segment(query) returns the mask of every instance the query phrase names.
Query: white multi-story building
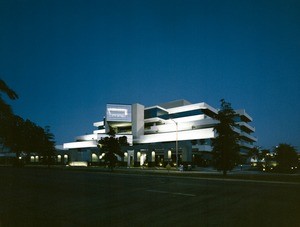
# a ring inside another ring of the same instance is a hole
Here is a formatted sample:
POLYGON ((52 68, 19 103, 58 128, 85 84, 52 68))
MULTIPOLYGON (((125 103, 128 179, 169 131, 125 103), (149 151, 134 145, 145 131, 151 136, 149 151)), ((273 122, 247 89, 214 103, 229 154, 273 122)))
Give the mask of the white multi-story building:
MULTIPOLYGON (((200 165, 209 162, 212 150, 211 141, 217 136, 214 127, 218 122, 215 117, 219 111, 204 102, 193 104, 185 100, 178 100, 171 102, 149 107, 138 104, 127 105, 123 104, 107 104, 106 115, 103 121, 93 123, 96 129, 92 134, 75 137, 77 141, 69 143, 64 143, 61 151, 58 157, 58 161, 64 162, 75 161, 85 161, 94 164, 101 162, 103 155, 97 147, 97 141, 106 136, 110 127, 114 128, 117 137, 126 136, 130 146, 122 148, 124 155, 123 161, 125 165, 135 165, 137 166, 146 164, 150 166, 159 165, 163 165, 168 162, 179 164, 183 162, 192 163, 200 165)), ((244 110, 235 110, 236 114, 235 121, 237 126, 235 130, 240 136, 240 150, 241 154, 246 154, 249 149, 253 148, 253 143, 258 140, 250 134, 255 133, 255 128, 248 124, 253 120, 244 110)))

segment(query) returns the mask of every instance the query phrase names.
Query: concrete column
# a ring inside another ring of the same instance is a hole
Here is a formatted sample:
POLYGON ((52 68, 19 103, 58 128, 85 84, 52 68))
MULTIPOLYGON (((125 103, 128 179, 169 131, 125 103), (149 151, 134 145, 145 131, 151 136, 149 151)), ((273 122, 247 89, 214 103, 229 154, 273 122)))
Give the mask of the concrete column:
POLYGON ((190 144, 186 143, 182 144, 182 161, 185 162, 192 162, 192 146, 190 144))
POLYGON ((127 161, 127 167, 130 167, 134 165, 134 152, 135 154, 134 150, 128 150, 127 153, 128 153, 127 158, 128 156, 127 161))
POLYGON ((132 130, 133 140, 140 139, 138 138, 142 135, 144 135, 144 106, 140 104, 137 103, 132 105, 132 130))

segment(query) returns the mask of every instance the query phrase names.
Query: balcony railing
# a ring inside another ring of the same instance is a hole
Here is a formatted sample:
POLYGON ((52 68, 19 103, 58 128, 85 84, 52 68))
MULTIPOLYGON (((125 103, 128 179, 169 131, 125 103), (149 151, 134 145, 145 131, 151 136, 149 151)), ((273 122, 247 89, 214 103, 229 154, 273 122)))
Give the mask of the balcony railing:
POLYGON ((257 142, 257 138, 247 133, 243 132, 241 132, 240 135, 251 140, 255 142, 257 142))
POLYGON ((254 145, 250 143, 244 142, 239 142, 239 145, 243 147, 249 148, 250 149, 254 148, 254 145))
POLYGON ((239 122, 236 124, 242 127, 245 127, 250 130, 250 131, 255 132, 255 128, 244 122, 239 122))

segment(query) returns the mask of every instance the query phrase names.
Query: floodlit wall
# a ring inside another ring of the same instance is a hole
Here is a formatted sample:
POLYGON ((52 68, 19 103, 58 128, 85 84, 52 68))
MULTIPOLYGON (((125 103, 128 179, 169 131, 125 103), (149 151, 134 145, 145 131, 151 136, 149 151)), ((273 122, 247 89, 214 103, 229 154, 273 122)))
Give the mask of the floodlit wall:
POLYGON ((177 131, 170 132, 153 134, 140 136, 138 139, 134 140, 134 143, 150 143, 165 142, 176 141, 177 136, 176 135, 178 132, 178 141, 187 140, 194 140, 201 139, 214 138, 215 134, 213 130, 213 128, 206 128, 208 129, 189 130, 185 131, 181 131, 175 132, 177 131))
POLYGON ((78 142, 64 143, 63 145, 63 149, 73 149, 84 148, 88 148, 97 147, 97 141, 80 141, 82 142, 78 142))

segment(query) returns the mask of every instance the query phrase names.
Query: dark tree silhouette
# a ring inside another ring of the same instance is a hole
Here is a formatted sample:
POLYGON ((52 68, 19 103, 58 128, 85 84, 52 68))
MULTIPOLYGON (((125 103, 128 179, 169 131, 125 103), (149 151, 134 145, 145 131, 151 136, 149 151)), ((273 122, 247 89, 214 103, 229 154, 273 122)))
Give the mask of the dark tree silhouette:
POLYGON ((4 142, 7 138, 7 134, 10 128, 14 117, 13 112, 10 106, 4 100, 2 96, 2 94, 6 94, 11 100, 14 100, 18 98, 18 96, 12 89, 11 90, 1 78, 0 80, 0 126, 1 124, 0 131, 0 143, 4 143, 4 142))
POLYGON ((239 158, 239 147, 238 142, 239 138, 237 133, 234 130, 235 124, 234 120, 235 114, 234 110, 231 108, 231 104, 222 99, 221 102, 221 108, 218 112, 216 117, 219 122, 214 128, 214 129, 217 134, 216 138, 212 141, 213 149, 213 156, 215 167, 219 170, 223 171, 223 175, 226 176, 228 171, 233 169, 234 165, 238 162, 239 158))
POLYGON ((29 120, 25 120, 21 117, 13 114, 11 107, 2 99, 1 93, 6 94, 9 98, 13 100, 18 98, 18 96, 13 90, 8 87, 4 81, 0 79, 0 139, 0 143, 6 147, 10 148, 11 151, 16 153, 16 156, 19 157, 21 152, 28 154, 32 152, 42 155, 48 160, 50 161, 49 157, 53 155, 55 151, 54 145, 55 145, 54 139, 54 135, 50 131, 49 127, 42 128, 29 120))
POLYGON ((127 137, 125 136, 118 138, 115 137, 115 132, 111 127, 109 132, 109 134, 108 132, 109 137, 102 138, 102 139, 98 141, 99 146, 101 151, 104 151, 105 154, 104 157, 105 162, 110 168, 112 172, 117 162, 117 155, 121 157, 125 156, 121 150, 121 146, 124 145, 128 145, 127 141, 127 137))
POLYGON ((50 127, 48 126, 44 129, 36 124, 29 120, 25 120, 19 116, 15 115, 10 123, 9 127, 6 133, 5 139, 3 139, 3 143, 5 146, 10 148, 12 152, 16 153, 16 156, 19 157, 21 152, 27 155, 27 156, 31 153, 35 153, 40 155, 44 157, 43 161, 45 165, 46 164, 50 164, 51 158, 55 152, 55 148, 54 135, 50 131, 50 127))
POLYGON ((50 126, 46 126, 43 130, 43 132, 41 136, 41 145, 42 147, 41 152, 42 154, 45 158, 44 162, 48 165, 48 168, 52 162, 52 158, 55 154, 55 143, 54 136, 50 131, 50 126))
POLYGON ((0 91, 5 93, 10 99, 15 100, 13 99, 18 99, 18 95, 13 90, 7 86, 5 82, 1 79, 0 80, 0 91))
POLYGON ((257 162, 263 157, 260 156, 262 156, 258 147, 254 147, 248 151, 248 157, 251 158, 256 157, 254 158, 258 161, 257 162))
POLYGON ((0 110, 1 115, 11 115, 12 113, 11 107, 3 100, 1 92, 5 94, 12 100, 18 99, 18 95, 11 89, 10 89, 2 79, 0 79, 0 110))
POLYGON ((261 152, 261 158, 265 158, 267 155, 268 153, 269 155, 270 151, 269 149, 262 149, 261 152))
POLYGON ((296 150, 293 146, 290 145, 285 143, 282 143, 275 147, 276 159, 280 171, 290 171, 292 167, 294 167, 298 166, 298 158, 296 150))
POLYGON ((260 152, 258 148, 256 147, 254 147, 248 151, 248 157, 253 157, 254 155, 257 159, 259 156, 260 152))

